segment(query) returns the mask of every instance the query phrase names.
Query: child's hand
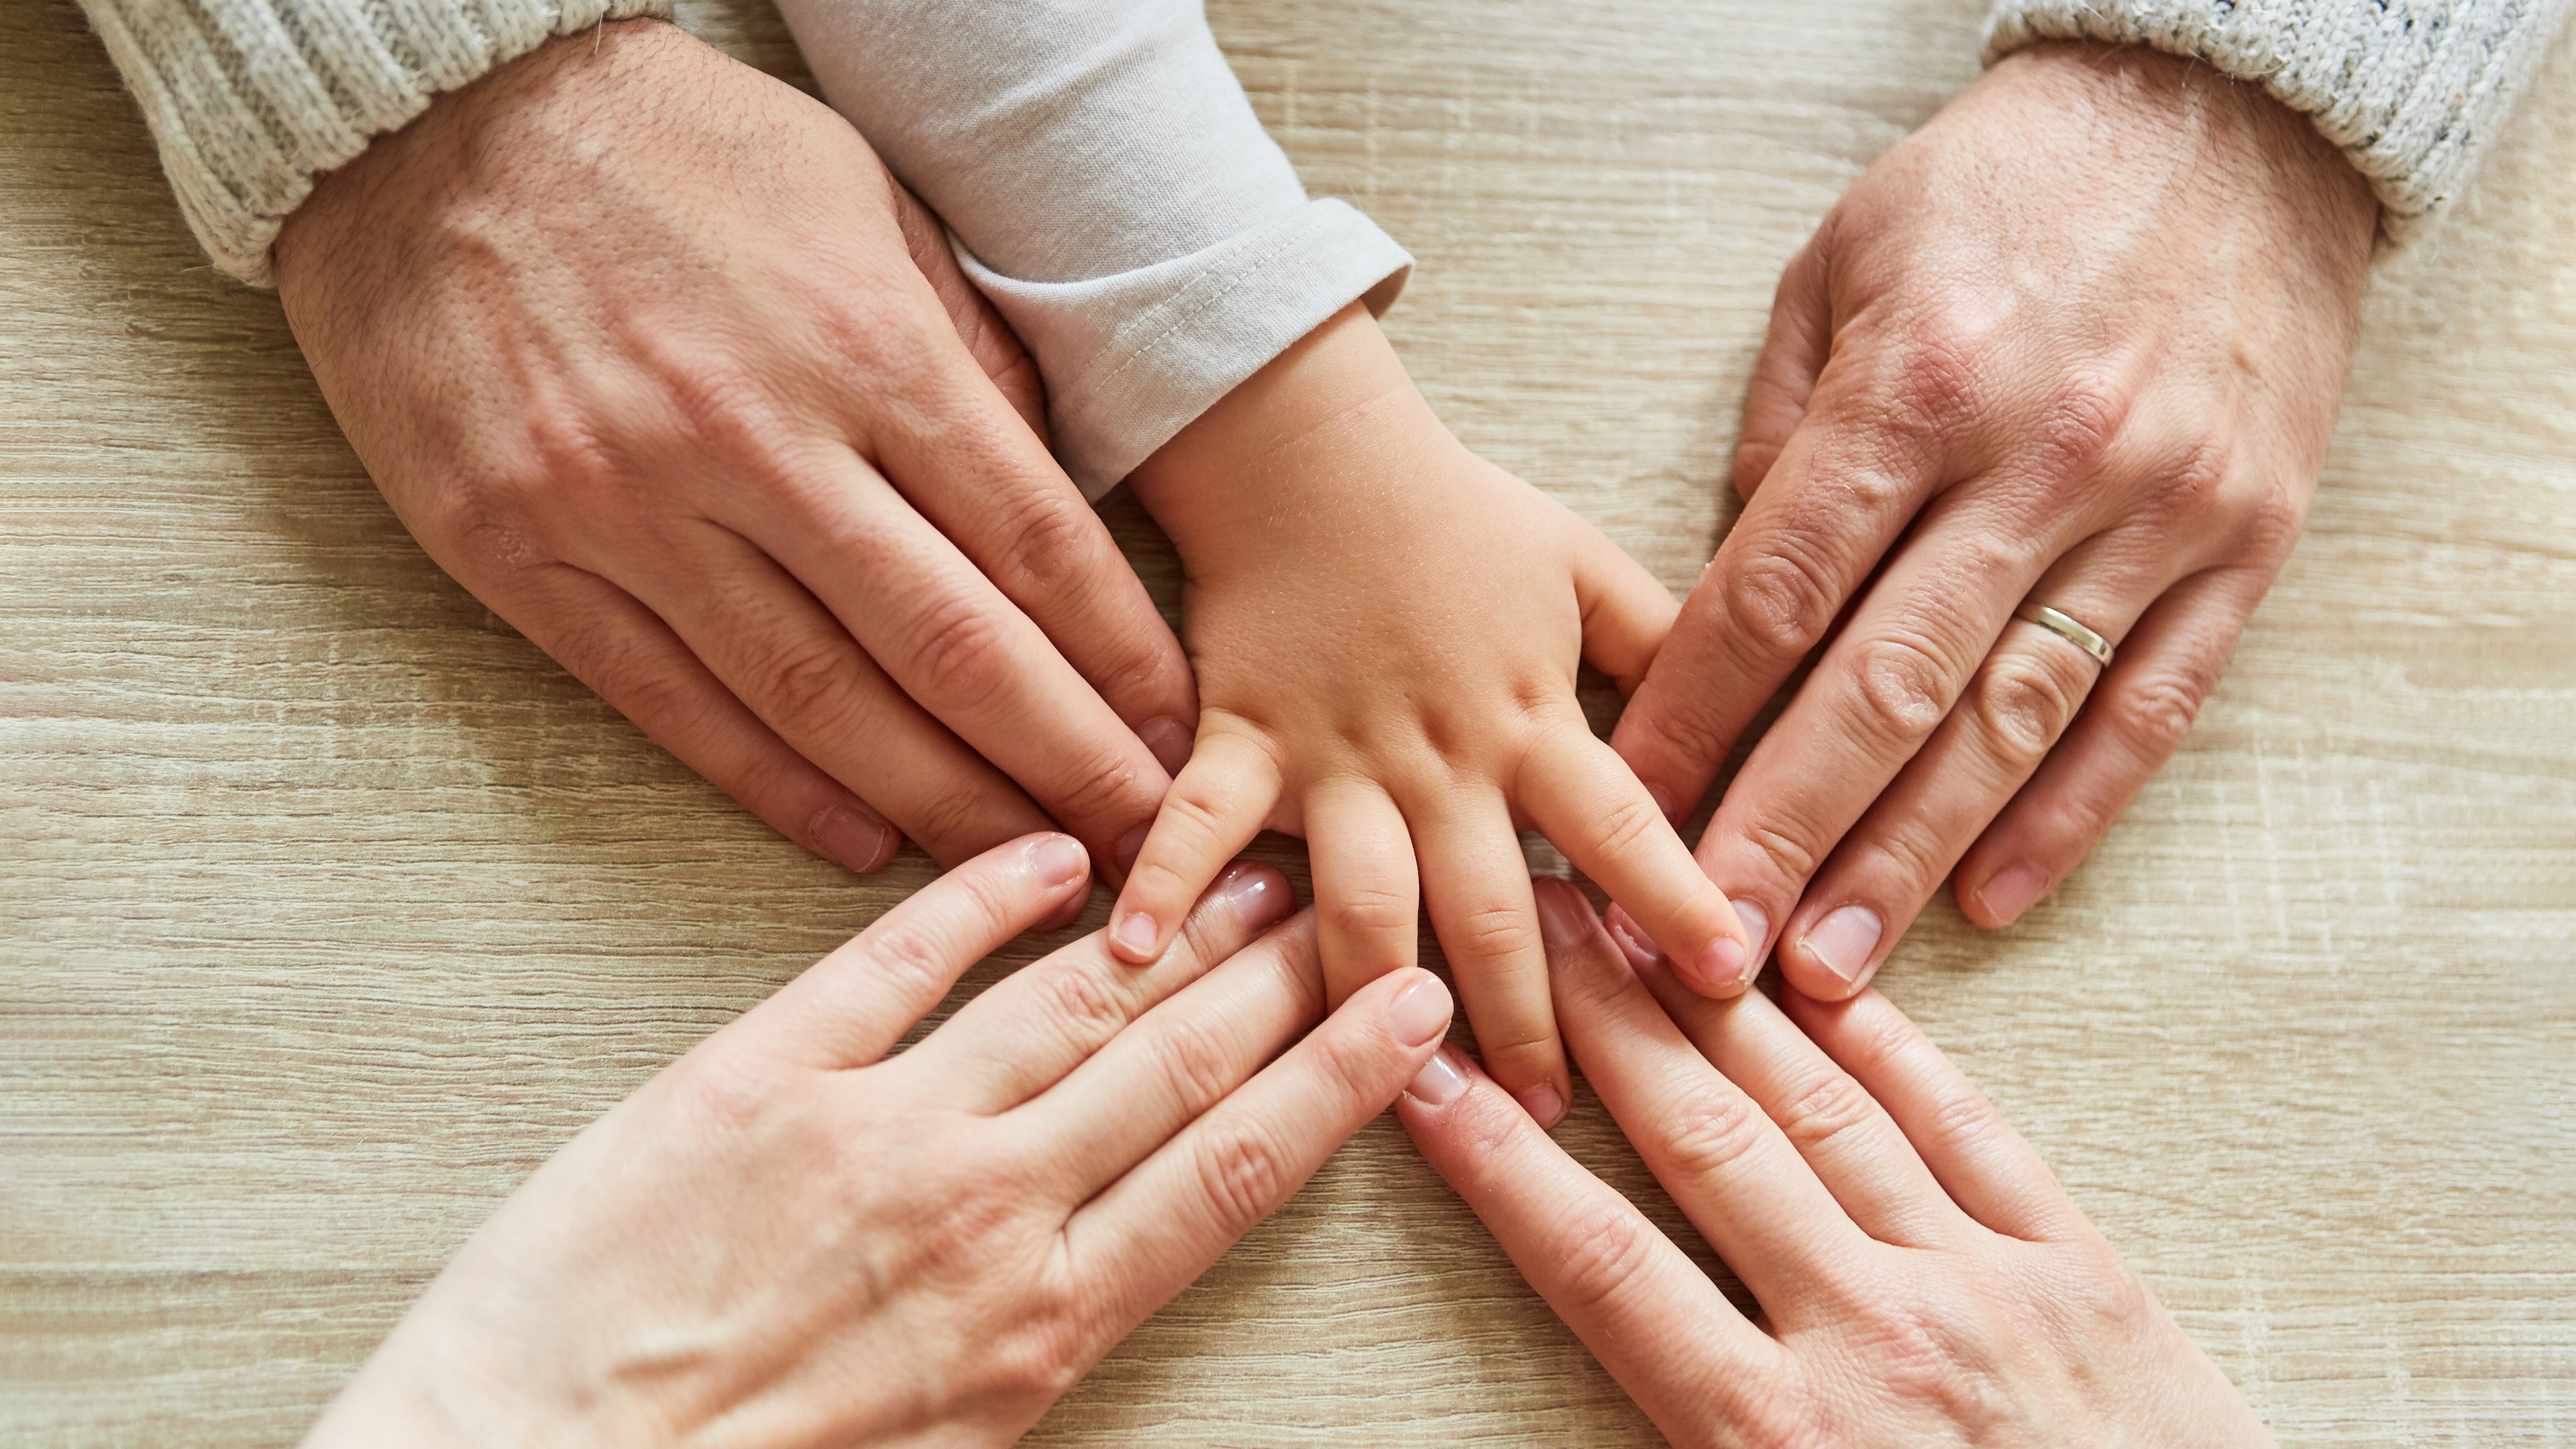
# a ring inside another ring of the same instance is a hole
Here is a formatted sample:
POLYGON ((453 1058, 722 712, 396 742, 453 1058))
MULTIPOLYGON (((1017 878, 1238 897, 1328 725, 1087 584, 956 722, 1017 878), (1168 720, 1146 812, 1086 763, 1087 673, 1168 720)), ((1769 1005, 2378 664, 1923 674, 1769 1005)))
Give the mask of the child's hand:
POLYGON ((1670 594, 1598 532, 1533 488, 1471 454, 1436 420, 1366 311, 1352 306, 1244 383, 1146 462, 1130 483, 1177 544, 1186 569, 1184 641, 1196 670, 1202 708, 1194 754, 1164 801, 1112 918, 1112 945, 1128 961, 1153 960, 1216 873, 1263 827, 1308 837, 1326 983, 1334 1000, 1416 959, 1417 878, 1490 1072, 1545 1125, 1561 1116, 1568 1089, 1531 888, 1515 829, 1531 823, 1610 894, 1703 989, 1730 994, 1749 979, 1750 952, 1736 914, 1691 858, 1656 801, 1586 723, 1574 692, 1579 655, 1630 688, 1642 675, 1677 610, 1670 594))

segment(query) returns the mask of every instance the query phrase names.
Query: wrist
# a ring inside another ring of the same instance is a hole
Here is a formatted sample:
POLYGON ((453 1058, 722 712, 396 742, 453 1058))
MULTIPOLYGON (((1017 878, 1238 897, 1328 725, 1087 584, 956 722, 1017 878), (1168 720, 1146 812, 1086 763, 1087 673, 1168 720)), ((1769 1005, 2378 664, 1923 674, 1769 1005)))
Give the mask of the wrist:
POLYGON ((2257 203, 2275 212, 2275 222, 2329 244, 2358 242, 2365 250, 2377 227, 2380 207, 2365 175, 2308 117, 2275 97, 2257 82, 2240 79, 2200 61, 2137 44, 2059 41, 2018 51, 1997 62, 1971 90, 1998 90, 2035 101, 2058 114, 2039 124, 2077 124, 2076 136, 2108 165, 2134 168, 2144 177, 2174 177, 2202 191, 2213 204, 2257 203))
POLYGON ((1466 452, 1432 412, 1370 314, 1354 302, 1240 384, 1138 467, 1127 481, 1198 576, 1237 549, 1254 549, 1307 525, 1347 519, 1359 509, 1375 520, 1404 504, 1417 485, 1466 452))

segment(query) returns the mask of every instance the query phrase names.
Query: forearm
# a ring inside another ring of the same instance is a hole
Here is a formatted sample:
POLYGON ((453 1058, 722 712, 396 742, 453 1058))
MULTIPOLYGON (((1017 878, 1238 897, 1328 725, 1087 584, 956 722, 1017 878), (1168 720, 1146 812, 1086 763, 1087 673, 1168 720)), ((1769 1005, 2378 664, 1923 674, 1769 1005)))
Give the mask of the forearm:
POLYGON ((1363 216, 1340 202, 1309 199, 1285 156, 1263 131, 1192 0, 1040 0, 1001 6, 982 0, 787 0, 781 8, 827 97, 954 230, 970 273, 1029 348, 1045 378, 1056 443, 1076 481, 1095 498, 1247 377, 1358 297, 1382 310, 1400 285, 1411 258, 1363 216))
POLYGON ((403 127, 443 92, 460 88, 551 38, 613 19, 670 15, 670 0, 482 0, 473 7, 423 0, 82 0, 88 15, 146 116, 183 212, 200 242, 222 270, 255 286, 271 283, 269 250, 285 217, 306 199, 317 176, 351 161, 375 137, 403 127))
POLYGON ((1988 20, 1987 62, 2046 40, 2085 40, 2142 45, 2205 62, 2229 76, 2256 84, 2305 117, 2369 179, 2382 206, 2382 229, 2398 238, 2460 194, 2575 0, 1999 0, 1988 20))

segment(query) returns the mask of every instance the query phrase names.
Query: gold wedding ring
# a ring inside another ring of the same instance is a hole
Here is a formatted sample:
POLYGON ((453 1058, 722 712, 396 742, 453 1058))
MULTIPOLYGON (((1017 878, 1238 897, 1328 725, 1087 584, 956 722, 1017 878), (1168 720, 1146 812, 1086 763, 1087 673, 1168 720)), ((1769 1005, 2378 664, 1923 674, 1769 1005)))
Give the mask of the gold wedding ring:
POLYGON ((2100 634, 2063 612, 2032 600, 2025 600, 2014 612, 2014 617, 2050 631, 2085 651, 2107 670, 2115 654, 2114 646, 2100 634))

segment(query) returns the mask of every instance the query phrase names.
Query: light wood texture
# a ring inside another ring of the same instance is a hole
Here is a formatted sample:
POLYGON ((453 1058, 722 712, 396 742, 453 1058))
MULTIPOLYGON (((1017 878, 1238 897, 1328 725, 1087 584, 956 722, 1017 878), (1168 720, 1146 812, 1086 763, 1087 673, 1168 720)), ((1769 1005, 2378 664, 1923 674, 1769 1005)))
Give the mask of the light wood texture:
MULTIPOLYGON (((658 751, 425 561, 375 494, 316 394, 272 298, 214 277, 181 229, 140 122, 70 0, 0 3, 0 1441, 37 1446, 289 1443, 465 1234, 576 1127, 928 877, 917 855, 863 884, 798 853, 658 751)), ((2473 196, 2428 247, 2381 265, 2326 484, 2307 537, 2187 747, 2061 893, 2013 931, 1983 935, 1936 904, 1882 980, 1982 1082, 2287 1442, 2496 1445, 2576 1435, 2576 313, 2576 48, 2562 42, 2473 196)), ((1342 0, 1294 5, 1222 0, 1213 17, 1259 107, 1318 191, 1350 195, 1417 251, 1423 266, 1390 326, 1435 401, 1468 441, 1594 517, 1678 589, 1724 524, 1723 466, 1777 268, 1865 163, 1973 78, 1977 17, 1969 0, 1342 0)), ((1385 1122, 1073 1392, 1034 1436, 1044 1444, 1626 1444, 1653 1433, 1385 1122)), ((793 48, 757 0, 701 0, 689 23, 755 62, 792 73, 793 48)), ((1590 1100, 1562 1139, 1684 1232, 1590 1100)), ((1169 550, 1125 502, 1110 511, 1161 598, 1173 596, 1169 550)))

